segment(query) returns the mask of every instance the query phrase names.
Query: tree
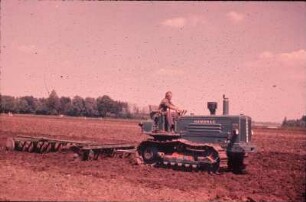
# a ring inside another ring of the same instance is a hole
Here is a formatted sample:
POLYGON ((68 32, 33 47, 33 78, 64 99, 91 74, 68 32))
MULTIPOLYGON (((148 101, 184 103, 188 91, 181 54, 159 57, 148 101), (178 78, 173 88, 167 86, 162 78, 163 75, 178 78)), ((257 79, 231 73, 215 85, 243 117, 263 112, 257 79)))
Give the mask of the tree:
POLYGON ((63 114, 73 116, 84 116, 95 117, 100 116, 105 117, 109 116, 111 117, 132 118, 132 114, 135 117, 140 117, 142 113, 143 115, 145 110, 141 110, 135 105, 131 106, 126 102, 117 101, 113 100, 110 96, 106 95, 97 98, 97 99, 89 97, 83 98, 79 96, 76 96, 71 99, 70 97, 63 97, 65 96, 59 98, 55 90, 53 90, 47 98, 36 98, 32 96, 15 97, 2 95, 0 93, 0 112, 9 113, 7 112, 22 113, 32 113, 46 115, 52 115, 63 114))
POLYGON ((114 101, 113 99, 106 95, 105 95, 101 97, 98 97, 96 103, 97 101, 97 108, 99 112, 99 114, 103 117, 110 116, 115 117, 119 117, 121 112, 122 112, 123 106, 125 106, 125 104, 119 101, 114 101))
POLYGON ((287 124, 287 117, 285 117, 282 123, 282 126, 286 126, 287 124))
POLYGON ((127 102, 119 102, 120 108, 119 117, 124 118, 132 118, 132 115, 129 109, 128 104, 127 102))
POLYGON ((69 97, 62 97, 64 96, 60 97, 59 102, 60 102, 59 113, 62 114, 68 115, 69 111, 69 108, 70 110, 72 104, 71 102, 71 98, 69 97))
POLYGON ((47 101, 46 103, 49 113, 49 114, 53 115, 57 115, 59 113, 60 105, 60 101, 58 96, 55 90, 52 90, 52 91, 48 98, 47 97, 47 101))
POLYGON ((47 99, 43 98, 40 98, 36 100, 36 104, 34 105, 36 105, 35 114, 38 114, 45 115, 49 114, 49 110, 46 103, 47 103, 47 99))
POLYGON ((23 112, 24 113, 34 113, 36 108, 36 104, 35 99, 33 96, 23 96, 25 97, 21 97, 20 99, 24 106, 23 110, 22 108, 23 112))
POLYGON ((109 96, 105 95, 101 97, 98 97, 96 103, 97 101, 97 106, 100 116, 105 117, 106 117, 106 114, 111 111, 111 109, 113 106, 113 102, 114 102, 109 96))
POLYGON ((85 109, 84 102, 83 98, 79 96, 75 96, 72 100, 72 103, 68 111, 68 115, 75 116, 80 116, 84 115, 85 109))
POLYGON ((302 127, 306 128, 306 117, 305 115, 303 116, 299 119, 291 120, 287 120, 285 116, 285 118, 282 123, 282 126, 285 127, 302 127))
POLYGON ((99 111, 98 111, 96 99, 88 97, 86 99, 85 97, 84 104, 85 109, 84 114, 85 116, 94 117, 95 117, 99 115, 99 111))
POLYGON ((30 113, 31 109, 27 101, 27 100, 22 97, 21 98, 17 98, 16 107, 18 113, 27 114, 25 113, 30 113))
POLYGON ((122 107, 120 102, 116 101, 113 101, 110 106, 109 109, 109 113, 113 114, 114 116, 118 117, 120 112, 122 111, 122 107))
POLYGON ((1 102, 0 111, 1 112, 7 113, 10 112, 16 112, 16 101, 14 97, 12 96, 1 95, 0 104, 1 102))

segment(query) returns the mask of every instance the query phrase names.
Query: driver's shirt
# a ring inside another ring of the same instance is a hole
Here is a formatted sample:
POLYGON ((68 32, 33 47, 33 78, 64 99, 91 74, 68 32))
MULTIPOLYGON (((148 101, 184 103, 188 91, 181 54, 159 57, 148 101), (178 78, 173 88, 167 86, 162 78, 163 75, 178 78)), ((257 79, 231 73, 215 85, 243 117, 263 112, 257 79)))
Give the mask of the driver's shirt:
POLYGON ((175 106, 173 104, 169 99, 165 98, 161 101, 161 102, 159 106, 159 110, 163 111, 161 112, 166 112, 169 107, 170 109, 170 106, 175 106))

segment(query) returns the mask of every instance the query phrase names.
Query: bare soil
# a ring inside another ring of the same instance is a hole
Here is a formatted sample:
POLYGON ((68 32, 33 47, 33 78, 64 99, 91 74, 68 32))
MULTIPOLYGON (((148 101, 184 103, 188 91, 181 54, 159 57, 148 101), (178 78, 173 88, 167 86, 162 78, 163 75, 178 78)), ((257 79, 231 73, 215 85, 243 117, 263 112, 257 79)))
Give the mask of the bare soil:
POLYGON ((14 116, 0 115, 0 200, 27 200, 62 201, 66 200, 81 201, 85 200, 96 201, 106 200, 119 201, 159 201, 163 200, 180 201, 208 201, 212 200, 229 201, 305 201, 306 134, 304 130, 268 129, 254 129, 253 141, 257 146, 257 152, 248 156, 247 174, 237 175, 226 171, 220 175, 212 175, 205 172, 191 172, 177 171, 172 169, 158 168, 142 165, 138 165, 130 158, 104 158, 97 161, 80 161, 74 158, 70 152, 41 154, 12 151, 6 151, 4 147, 6 138, 19 135, 42 136, 76 140, 91 140, 102 143, 128 143, 137 144, 147 137, 141 134, 136 121, 87 119, 27 116, 14 116))

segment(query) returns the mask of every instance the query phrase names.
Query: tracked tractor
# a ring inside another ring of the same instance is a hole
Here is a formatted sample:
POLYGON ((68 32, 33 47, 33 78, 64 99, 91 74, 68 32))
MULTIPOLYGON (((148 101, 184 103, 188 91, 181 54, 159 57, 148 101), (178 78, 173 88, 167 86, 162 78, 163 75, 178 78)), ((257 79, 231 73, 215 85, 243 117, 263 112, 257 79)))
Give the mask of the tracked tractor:
POLYGON ((250 117, 245 115, 229 115, 229 100, 223 95, 223 115, 216 115, 217 102, 208 102, 207 106, 210 112, 210 115, 197 116, 193 115, 185 115, 185 111, 174 114, 174 126, 173 131, 166 122, 166 118, 162 111, 150 109, 151 120, 144 121, 139 124, 143 133, 149 136, 148 139, 140 143, 137 148, 137 151, 142 158, 145 164, 158 165, 173 167, 179 167, 193 169, 207 169, 213 172, 219 172, 220 168, 232 171, 236 173, 242 172, 246 166, 244 162, 245 158, 249 152, 255 152, 255 146, 251 143, 252 135, 252 121, 250 117))

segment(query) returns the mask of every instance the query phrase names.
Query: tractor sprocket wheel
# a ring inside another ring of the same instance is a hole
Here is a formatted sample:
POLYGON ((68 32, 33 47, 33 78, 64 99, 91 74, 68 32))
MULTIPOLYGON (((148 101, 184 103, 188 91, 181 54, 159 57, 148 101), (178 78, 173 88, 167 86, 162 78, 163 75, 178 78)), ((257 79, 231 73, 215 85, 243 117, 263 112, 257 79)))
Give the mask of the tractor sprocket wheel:
POLYGON ((231 171, 236 174, 242 174, 245 168, 245 166, 243 162, 244 160, 244 153, 232 153, 228 155, 228 170, 231 171))

